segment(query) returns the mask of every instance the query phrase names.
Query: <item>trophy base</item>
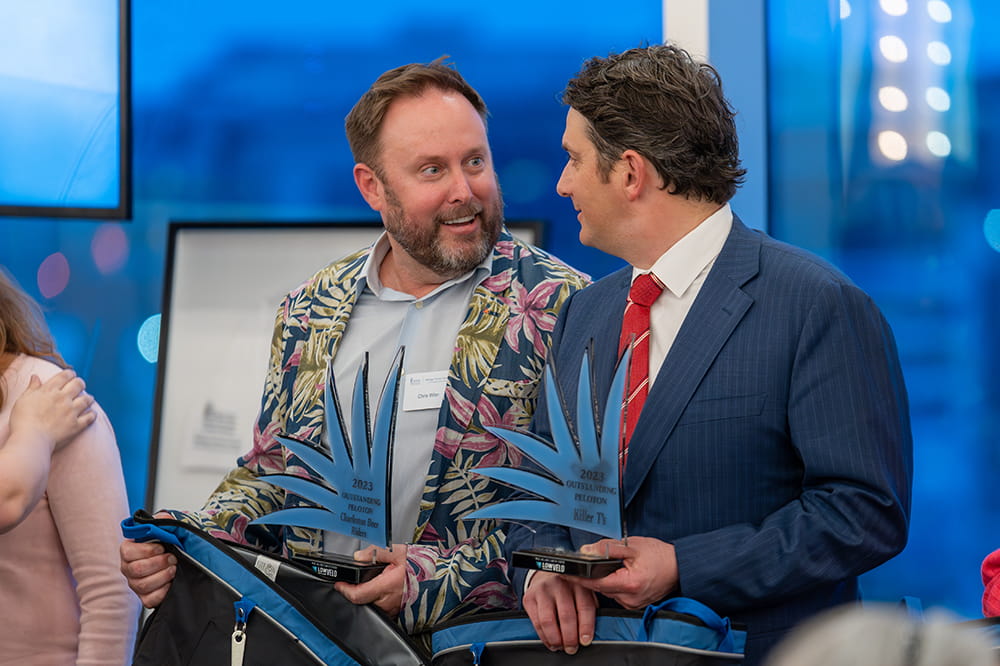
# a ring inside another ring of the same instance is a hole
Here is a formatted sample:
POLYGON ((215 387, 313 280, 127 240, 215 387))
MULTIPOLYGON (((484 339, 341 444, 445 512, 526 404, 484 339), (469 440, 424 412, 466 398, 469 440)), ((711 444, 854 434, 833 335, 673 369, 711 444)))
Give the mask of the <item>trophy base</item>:
POLYGON ((295 555, 291 560, 311 570, 320 577, 332 581, 341 581, 356 584, 368 581, 376 576, 387 567, 387 563, 371 563, 359 562, 348 556, 327 553, 320 555, 295 555))
POLYGON ((511 564, 515 567, 531 569, 586 578, 600 578, 609 574, 623 566, 623 561, 619 559, 588 555, 577 552, 560 550, 552 548, 539 548, 534 550, 520 551, 515 551, 512 556, 511 564))

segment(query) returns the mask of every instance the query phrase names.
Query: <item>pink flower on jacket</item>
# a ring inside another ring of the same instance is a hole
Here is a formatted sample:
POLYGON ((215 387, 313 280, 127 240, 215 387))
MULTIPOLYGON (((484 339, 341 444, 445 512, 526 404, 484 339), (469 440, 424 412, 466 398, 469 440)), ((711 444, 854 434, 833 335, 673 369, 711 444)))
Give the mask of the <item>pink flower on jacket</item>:
MULTIPOLYGON (((464 432, 441 426, 437 431, 434 449, 448 460, 453 460, 460 447, 464 451, 484 454, 477 460, 475 467, 481 467, 503 465, 508 461, 515 466, 520 464, 522 455, 520 451, 503 440, 488 432, 464 432)), ((517 418, 523 414, 523 409, 516 402, 501 416, 492 402, 485 396, 481 396, 478 405, 474 410, 473 403, 455 391, 445 391, 453 415, 459 423, 470 423, 474 414, 478 412, 480 424, 513 428, 517 427, 517 418)))
POLYGON ((508 286, 511 282, 511 270, 508 269, 489 277, 482 282, 481 286, 493 294, 500 295, 505 292, 508 286))
POLYGON ((511 240, 505 240, 501 241, 498 241, 494 246, 495 253, 509 259, 514 259, 514 253, 515 243, 511 240))
POLYGON ((544 355, 546 348, 542 332, 552 332, 556 321, 556 315, 547 311, 554 292, 562 286, 562 281, 552 279, 541 282, 529 293, 520 282, 511 283, 511 297, 505 300, 509 308, 510 316, 505 333, 505 339, 514 352, 519 352, 519 335, 523 333, 524 337, 532 344, 537 354, 544 355))
POLYGON ((512 609, 517 607, 518 600, 509 585, 496 581, 491 581, 473 588, 464 598, 462 602, 472 604, 481 609, 486 610, 512 609))
MULTIPOLYGON (((485 396, 481 396, 478 409, 480 423, 486 426, 503 427, 509 429, 518 429, 518 417, 523 416, 523 408, 516 402, 501 416, 497 410, 496 405, 485 396)), ((501 466, 507 464, 516 467, 520 466, 523 455, 519 448, 509 445, 507 441, 488 433, 488 435, 494 446, 484 450, 489 451, 477 463, 477 467, 501 466)))
POLYGON ((303 345, 302 341, 298 341, 295 346, 293 352, 286 362, 282 367, 282 372, 289 372, 292 368, 297 367, 301 364, 302 349, 303 345))
POLYGON ((262 432, 259 427, 259 422, 254 423, 253 446, 250 452, 244 455, 242 459, 244 465, 257 474, 278 473, 284 471, 284 462, 283 449, 275 437, 281 430, 280 424, 274 421, 270 421, 262 432))
POLYGON ((427 546, 409 545, 406 552, 407 564, 416 581, 421 582, 434 579, 436 572, 438 559, 440 551, 435 546, 427 546))

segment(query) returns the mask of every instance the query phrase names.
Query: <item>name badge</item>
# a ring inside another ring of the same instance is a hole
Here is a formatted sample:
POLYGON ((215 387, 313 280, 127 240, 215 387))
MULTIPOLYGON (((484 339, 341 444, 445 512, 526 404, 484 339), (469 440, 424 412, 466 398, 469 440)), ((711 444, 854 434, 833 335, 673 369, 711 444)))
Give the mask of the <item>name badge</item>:
POLYGON ((404 376, 404 384, 403 407, 404 411, 414 411, 430 409, 437 409, 441 407, 448 376, 448 370, 408 374, 404 376))

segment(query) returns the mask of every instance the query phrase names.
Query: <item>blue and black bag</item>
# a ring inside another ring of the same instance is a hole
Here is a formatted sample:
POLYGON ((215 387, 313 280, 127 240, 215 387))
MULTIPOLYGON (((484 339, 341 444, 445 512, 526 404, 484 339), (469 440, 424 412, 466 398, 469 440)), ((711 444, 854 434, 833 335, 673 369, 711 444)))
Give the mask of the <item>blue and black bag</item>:
POLYGON ((163 602, 149 617, 140 629, 132 664, 150 666, 241 664, 245 666, 296 666, 301 664, 425 666, 430 660, 393 620, 373 606, 357 606, 335 591, 332 583, 293 561, 215 539, 203 531, 175 520, 154 518, 141 511, 122 523, 124 536, 139 541, 161 541, 178 559, 177 573, 163 602))
POLYGON ((659 666, 733 666, 742 662, 746 637, 746 629, 736 628, 705 605, 690 598, 672 598, 658 605, 650 606, 643 613, 599 608, 595 629, 595 639, 591 645, 582 648, 574 655, 550 651, 541 643, 529 618, 523 613, 504 612, 478 616, 476 620, 459 621, 442 627, 432 634, 433 666, 477 665, 482 666, 524 665, 555 666, 586 666, 655 664, 659 666))

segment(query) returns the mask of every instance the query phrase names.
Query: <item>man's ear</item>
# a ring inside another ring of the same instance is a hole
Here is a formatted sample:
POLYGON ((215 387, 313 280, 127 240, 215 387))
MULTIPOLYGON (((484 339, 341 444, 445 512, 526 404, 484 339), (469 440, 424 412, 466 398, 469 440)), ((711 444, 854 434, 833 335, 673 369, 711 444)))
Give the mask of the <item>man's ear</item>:
POLYGON ((378 176, 372 168, 363 163, 358 163, 354 166, 353 173, 356 185, 361 194, 370 207, 376 211, 382 211, 385 202, 384 193, 384 186, 378 176))
POLYGON ((629 201, 634 201, 643 193, 644 189, 656 181, 659 177, 651 163, 636 151, 631 149, 625 151, 620 158, 621 171, 620 178, 625 195, 629 201))

